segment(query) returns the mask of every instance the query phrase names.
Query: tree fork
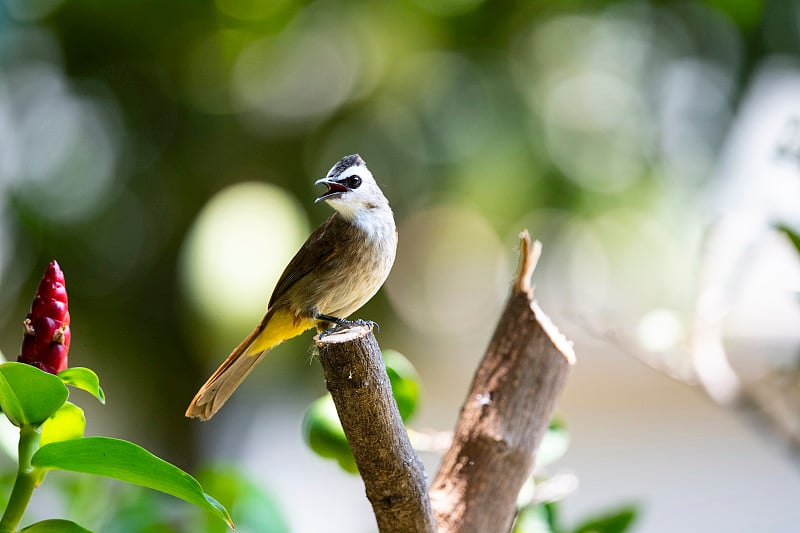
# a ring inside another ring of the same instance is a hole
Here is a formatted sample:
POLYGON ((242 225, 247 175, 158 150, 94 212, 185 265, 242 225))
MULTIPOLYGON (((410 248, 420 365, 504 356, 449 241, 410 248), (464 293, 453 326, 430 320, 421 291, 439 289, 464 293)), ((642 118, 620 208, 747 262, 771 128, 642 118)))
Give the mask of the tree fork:
POLYGON ((440 532, 478 533, 510 530, 516 514, 516 501, 521 487, 532 473, 536 451, 547 429, 556 401, 562 390, 575 359, 571 343, 562 336, 534 300, 530 279, 540 253, 539 242, 532 246, 528 232, 520 233, 521 244, 520 259, 511 294, 483 359, 474 377, 470 391, 463 405, 450 448, 445 454, 430 491, 433 507, 440 532))
POLYGON ((571 343, 562 336, 535 302, 530 280, 540 252, 539 242, 532 245, 528 232, 520 233, 520 261, 509 299, 462 408, 451 445, 445 455, 428 497, 425 474, 421 461, 412 447, 396 406, 378 345, 369 325, 356 326, 315 340, 326 381, 364 483, 380 532, 435 532, 460 533, 510 530, 516 513, 516 499, 523 484, 532 473, 536 451, 546 431, 556 403, 575 359, 571 343))

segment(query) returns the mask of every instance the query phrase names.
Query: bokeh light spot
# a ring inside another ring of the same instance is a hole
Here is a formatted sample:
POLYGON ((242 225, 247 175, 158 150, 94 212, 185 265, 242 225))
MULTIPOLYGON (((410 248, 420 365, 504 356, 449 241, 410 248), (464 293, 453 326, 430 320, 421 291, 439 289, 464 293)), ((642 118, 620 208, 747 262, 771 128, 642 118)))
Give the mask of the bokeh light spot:
POLYGON ((5 164, 0 164, 0 179, 5 173, 15 189, 30 208, 46 219, 64 221, 78 220, 100 209, 112 193, 119 141, 116 120, 116 108, 110 98, 104 102, 77 95, 68 84, 58 66, 46 63, 40 63, 14 70, 5 87, 0 84, 0 108, 14 109, 7 114, 0 112, 0 139, 7 143, 12 153, 5 164))
POLYGON ((31 22, 43 19, 58 8, 65 0, 6 0, 5 6, 11 16, 16 19, 22 21, 31 22))
POLYGON ((440 335, 446 332, 461 336, 483 335, 485 330, 481 326, 494 323, 507 290, 509 273, 503 246, 489 224, 476 212, 463 207, 443 206, 417 212, 401 223, 399 230, 400 240, 397 259, 392 274, 387 282, 387 289, 390 300, 403 319, 413 327, 423 332, 440 335))
POLYGON ((548 148, 554 161, 566 175, 588 189, 609 192, 619 192, 647 172, 647 157, 651 147, 651 132, 646 126, 643 105, 638 101, 636 89, 623 80, 601 72, 588 72, 561 81, 553 86, 546 99, 544 112, 548 148))
POLYGON ((294 121, 303 121, 326 116, 346 101, 354 87, 359 59, 356 43, 343 31, 335 35, 325 31, 296 33, 291 31, 276 38, 266 38, 256 42, 244 49, 234 69, 232 89, 234 98, 240 107, 255 111, 273 120, 294 121))
POLYGON ((653 352, 662 352, 674 348, 680 341, 683 337, 683 326, 681 320, 674 311, 662 308, 660 309, 654 309, 646 313, 638 322, 636 332, 639 343, 645 350, 653 352))
POLYGON ((263 315, 271 291, 284 268, 308 234, 308 223, 301 208, 295 199, 282 189, 268 184, 249 182, 232 186, 217 193, 202 210, 195 221, 185 241, 182 257, 183 284, 189 301, 200 315, 224 334, 232 330, 241 332, 242 323, 254 323, 263 315))

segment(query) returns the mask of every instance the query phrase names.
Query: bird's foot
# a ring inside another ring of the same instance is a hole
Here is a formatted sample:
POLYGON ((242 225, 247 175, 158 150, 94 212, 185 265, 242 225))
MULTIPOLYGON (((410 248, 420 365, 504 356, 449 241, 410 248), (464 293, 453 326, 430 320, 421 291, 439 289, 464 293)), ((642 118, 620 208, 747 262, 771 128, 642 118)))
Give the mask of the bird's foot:
POLYGON ((376 329, 380 332, 380 327, 378 323, 370 320, 357 319, 353 321, 340 318, 323 315, 321 315, 316 318, 335 323, 334 325, 319 334, 319 338, 323 338, 330 335, 352 328, 354 326, 365 326, 376 329))
POLYGON ((352 324, 360 326, 366 326, 372 329, 373 328, 377 330, 378 331, 380 331, 380 327, 378 323, 374 321, 370 320, 356 319, 356 320, 352 322, 352 324))

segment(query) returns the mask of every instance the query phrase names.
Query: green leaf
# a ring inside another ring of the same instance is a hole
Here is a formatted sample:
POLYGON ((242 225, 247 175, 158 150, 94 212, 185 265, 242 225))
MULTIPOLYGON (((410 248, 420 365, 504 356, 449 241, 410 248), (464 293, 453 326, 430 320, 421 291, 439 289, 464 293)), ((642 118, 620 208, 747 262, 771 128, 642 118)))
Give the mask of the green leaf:
POLYGON ((90 369, 82 367, 72 367, 61 372, 57 375, 66 384, 85 391, 97 398, 101 404, 105 404, 105 396, 103 391, 99 384, 99 379, 95 372, 90 369))
POLYGON ((384 350, 383 355, 387 372, 391 383, 393 395, 396 401, 400 415, 404 422, 414 415, 419 405, 421 394, 421 379, 414 365, 400 353, 394 350, 384 350))
POLYGON ((41 446, 54 442, 76 439, 83 437, 86 423, 85 415, 82 409, 75 405, 69 402, 65 402, 57 411, 42 424, 42 428, 40 442, 41 446))
POLYGON ((40 448, 32 458, 32 465, 37 468, 46 469, 58 469, 104 476, 146 487, 166 493, 208 510, 220 517, 233 527, 231 519, 226 509, 214 499, 203 491, 199 483, 190 475, 135 444, 122 440, 105 437, 88 437, 80 439, 50 443, 40 448))
POLYGON ((68 397, 68 390, 62 381, 56 376, 45 372, 30 365, 16 362, 8 362, 0 365, 0 407, 12 423, 18 427, 27 426, 39 426, 61 407, 68 397))
POLYGON ((90 530, 86 529, 71 521, 60 519, 50 519, 33 524, 21 530, 21 532, 34 533, 92 533, 90 530))
POLYGON ((305 414, 302 426, 303 435, 310 448, 319 455, 326 458, 333 458, 338 462, 341 468, 350 473, 357 474, 358 470, 354 458, 338 416, 333 399, 329 393, 310 404, 305 414))
POLYGON ((542 504, 549 527, 554 531, 562 531, 559 518, 560 514, 560 506, 558 502, 548 502, 542 504))
POLYGON ((800 233, 799 233, 787 225, 785 224, 775 224, 775 229, 785 234, 793 245, 796 251, 800 254, 800 233))
POLYGON ((638 509, 634 506, 626 506, 622 508, 589 520, 584 523, 575 529, 575 533, 623 533, 628 530, 638 515, 638 509))
MULTIPOLYGON (((310 448, 322 457, 335 459, 343 470, 357 475, 358 470, 348 442, 338 416, 334 402, 329 393, 310 404, 304 416, 302 430, 305 439, 310 448)), ((419 375, 414 366, 401 354, 393 350, 386 350, 383 354, 387 371, 401 418, 405 421, 415 413, 419 403, 421 386, 419 375)))

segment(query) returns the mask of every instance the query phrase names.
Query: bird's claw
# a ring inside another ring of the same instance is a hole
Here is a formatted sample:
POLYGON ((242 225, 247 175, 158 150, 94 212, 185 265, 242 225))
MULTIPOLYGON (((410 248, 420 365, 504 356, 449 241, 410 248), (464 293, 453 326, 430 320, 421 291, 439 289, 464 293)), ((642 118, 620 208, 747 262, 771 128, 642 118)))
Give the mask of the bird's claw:
POLYGON ((375 330, 380 331, 380 327, 378 323, 374 321, 370 320, 357 319, 351 323, 360 326, 365 326, 367 327, 377 329, 375 330))
POLYGON ((380 327, 378 323, 370 320, 357 319, 352 321, 342 319, 341 321, 336 323, 331 327, 319 334, 320 339, 350 328, 354 326, 365 326, 380 331, 380 327))

